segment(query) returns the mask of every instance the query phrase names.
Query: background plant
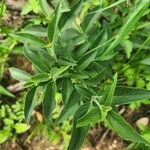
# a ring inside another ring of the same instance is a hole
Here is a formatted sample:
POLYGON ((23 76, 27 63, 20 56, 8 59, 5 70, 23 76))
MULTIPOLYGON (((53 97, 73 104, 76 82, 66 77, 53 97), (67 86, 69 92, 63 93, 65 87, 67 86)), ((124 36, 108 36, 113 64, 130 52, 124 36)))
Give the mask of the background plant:
POLYGON ((14 104, 10 106, 7 104, 1 105, 0 108, 0 129, 1 127, 0 134, 0 144, 4 142, 9 139, 11 139, 14 143, 17 138, 18 135, 23 133, 27 131, 30 127, 30 126, 23 122, 25 121, 23 110, 24 106, 24 102, 23 99, 20 99, 14 104))

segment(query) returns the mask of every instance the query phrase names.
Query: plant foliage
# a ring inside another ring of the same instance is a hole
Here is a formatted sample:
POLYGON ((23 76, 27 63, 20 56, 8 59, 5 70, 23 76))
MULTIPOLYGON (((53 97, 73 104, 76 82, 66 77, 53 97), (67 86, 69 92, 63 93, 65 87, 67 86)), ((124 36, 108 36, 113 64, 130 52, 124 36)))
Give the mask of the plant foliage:
POLYGON ((36 105, 35 93, 38 87, 42 87, 45 91, 42 103, 44 115, 49 124, 53 125, 61 123, 73 117, 73 125, 72 136, 67 150, 77 150, 81 147, 85 137, 92 123, 101 122, 105 122, 114 131, 120 135, 124 139, 148 145, 149 143, 122 118, 117 110, 118 105, 126 104, 147 98, 150 98, 150 91, 142 89, 123 87, 117 86, 117 72, 114 76, 111 69, 112 59, 118 53, 117 48, 121 43, 133 30, 140 18, 144 16, 149 10, 150 1, 146 0, 136 1, 134 5, 134 9, 127 17, 125 22, 115 36, 111 34, 111 26, 109 22, 99 19, 104 11, 124 2, 123 0, 117 2, 105 8, 98 7, 90 8, 88 12, 81 17, 82 8, 86 1, 80 0, 69 2, 65 0, 61 0, 56 2, 52 1, 51 4, 56 8, 51 15, 46 1, 39 0, 41 9, 48 19, 47 36, 43 38, 27 33, 20 32, 12 35, 15 38, 24 43, 24 54, 33 64, 36 71, 36 74, 32 76, 27 73, 14 68, 10 69, 12 75, 19 80, 22 80, 26 82, 26 87, 31 87, 26 97, 25 110, 25 117, 27 122, 29 123, 33 110, 36 105), (56 106, 56 102, 55 97, 56 93, 62 93, 62 98, 63 108, 58 118, 53 118, 53 113, 56 106))

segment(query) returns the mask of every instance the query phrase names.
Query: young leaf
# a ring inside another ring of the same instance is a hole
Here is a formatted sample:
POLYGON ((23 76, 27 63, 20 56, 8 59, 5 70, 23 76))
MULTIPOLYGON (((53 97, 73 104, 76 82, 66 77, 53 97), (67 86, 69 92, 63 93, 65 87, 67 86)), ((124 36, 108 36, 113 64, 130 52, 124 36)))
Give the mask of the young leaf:
POLYGON ((11 135, 10 130, 4 129, 5 130, 0 130, 0 144, 5 142, 9 137, 11 135))
POLYGON ((112 105, 118 105, 127 104, 141 100, 146 99, 150 99, 150 92, 149 90, 137 88, 129 87, 127 87, 120 86, 116 87, 116 88, 112 102, 112 105))
POLYGON ((47 84, 45 93, 43 101, 43 112, 45 117, 47 121, 51 122, 52 120, 52 113, 54 109, 56 104, 55 97, 56 91, 56 87, 55 83, 51 82, 47 84))
POLYGON ((147 145, 149 144, 146 140, 141 137, 138 132, 137 132, 123 119, 120 115, 113 111, 110 111, 107 116, 106 119, 106 123, 107 121, 108 127, 109 125, 111 129, 117 133, 123 138, 127 140, 133 141, 134 142, 143 143, 147 145))
POLYGON ((62 3, 60 0, 60 2, 56 8, 54 12, 54 16, 48 26, 48 37, 50 42, 53 43, 55 41, 56 35, 58 31, 58 23, 61 15, 61 11, 62 3))
POLYGON ((17 134, 20 134, 25 132, 31 127, 27 124, 23 123, 17 123, 14 125, 14 129, 15 129, 17 134))
POLYGON ((33 110, 35 106, 35 101, 34 97, 36 90, 37 87, 32 87, 34 88, 30 89, 26 96, 25 105, 24 111, 25 117, 26 122, 29 123, 33 110))
POLYGON ((31 79, 31 75, 28 73, 22 70, 20 70, 16 68, 12 68, 14 67, 10 68, 9 69, 10 73, 13 78, 17 80, 24 81, 29 81, 31 79))
POLYGON ((114 78, 114 80, 112 84, 111 85, 107 85, 109 86, 105 89, 107 90, 106 93, 107 93, 108 90, 108 94, 105 95, 107 95, 105 98, 105 104, 106 106, 110 106, 112 102, 113 98, 113 97, 117 83, 117 73, 116 73, 113 78, 114 78))

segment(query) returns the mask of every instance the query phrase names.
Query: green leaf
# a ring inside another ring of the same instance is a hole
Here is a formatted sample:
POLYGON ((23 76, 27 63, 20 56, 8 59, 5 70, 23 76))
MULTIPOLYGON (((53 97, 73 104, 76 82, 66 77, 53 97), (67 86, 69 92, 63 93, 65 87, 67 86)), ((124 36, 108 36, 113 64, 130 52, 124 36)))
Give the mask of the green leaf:
POLYGON ((14 34, 11 34, 11 36, 15 38, 21 42, 25 44, 29 44, 33 46, 41 47, 45 47, 45 42, 37 37, 31 34, 25 33, 18 33, 14 34))
POLYGON ((125 25, 121 28, 120 32, 116 35, 115 39, 108 48, 102 55, 101 58, 105 57, 107 55, 119 44, 120 44, 121 41, 124 40, 124 39, 127 35, 133 28, 139 20, 147 10, 147 7, 148 9, 150 2, 149 4, 149 0, 141 0, 140 4, 138 6, 134 11, 134 12, 131 13, 128 20, 126 21, 125 25))
POLYGON ((82 27, 85 31, 86 32, 88 33, 93 27, 96 23, 96 22, 100 16, 101 15, 97 13, 95 14, 87 14, 83 20, 82 25, 82 27))
POLYGON ((77 57, 82 58, 82 57, 88 49, 90 47, 90 43, 87 41, 85 42, 81 45, 79 47, 77 53, 76 51, 77 55, 76 53, 77 57))
POLYGON ((78 72, 70 73, 68 73, 68 77, 69 77, 73 79, 82 79, 80 80, 84 79, 88 79, 89 77, 86 73, 79 71, 78 72))
POLYGON ((31 34, 35 36, 42 37, 46 37, 47 36, 46 29, 46 28, 41 25, 31 25, 33 26, 28 26, 23 29, 22 28, 22 33, 26 33, 31 34))
POLYGON ((62 88, 62 96, 64 105, 66 105, 73 90, 73 85, 71 79, 67 78, 65 78, 63 79, 62 88))
POLYGON ((37 68, 42 71, 48 73, 50 73, 51 67, 50 69, 50 64, 47 64, 47 61, 40 55, 39 54, 39 53, 34 51, 33 49, 32 51, 32 48, 26 45, 24 49, 24 54, 37 68), (38 56, 40 57, 37 57, 38 56))
POLYGON ((80 118, 77 120, 77 127, 81 127, 87 125, 101 121, 104 121, 105 117, 106 119, 107 114, 111 109, 111 107, 109 106, 100 105, 99 103, 95 103, 99 105, 96 107, 91 107, 89 111, 88 109, 88 112, 80 118))
MULTIPOLYGON (((90 86, 95 87, 100 84, 103 78, 104 74, 104 70, 102 70, 102 71, 98 73, 98 71, 95 76, 90 78, 90 79, 85 80, 86 85, 90 86)), ((91 70, 90 69, 90 71, 91 71, 91 70)))
POLYGON ((80 118, 88 111, 89 107, 90 104, 88 103, 87 103, 83 104, 83 105, 79 107, 74 116, 74 123, 72 133, 70 142, 67 150, 79 150, 81 147, 84 141, 84 139, 89 129, 89 128, 88 124, 87 126, 77 128, 76 125, 76 121, 80 118))
POLYGON ((71 66, 63 66, 59 68, 54 67, 56 68, 53 68, 52 73, 52 78, 55 80, 56 79, 70 67, 71 66))
POLYGON ((43 112, 45 117, 47 121, 51 122, 52 120, 52 113, 56 105, 55 97, 56 91, 56 86, 54 82, 51 82, 47 84, 45 93, 43 101, 43 112))
POLYGON ((58 122, 58 124, 63 122, 65 120, 69 118, 74 115, 74 114, 78 107, 79 106, 80 96, 77 92, 75 89, 74 92, 73 90, 69 98, 67 105, 64 107, 56 121, 57 124, 58 122))
POLYGON ((48 70, 51 70, 53 65, 54 65, 55 61, 55 59, 48 53, 46 49, 43 49, 35 47, 30 47, 30 49, 35 56, 42 62, 40 63, 43 63, 48 70))
POLYGON ((0 130, 0 144, 4 143, 9 137, 11 135, 10 131, 5 129, 6 130, 0 130))
POLYGON ((92 95, 92 93, 89 89, 79 85, 75 85, 75 88, 79 94, 85 97, 90 99, 92 95))
POLYGON ((17 134, 20 134, 25 132, 31 127, 27 124, 23 123, 17 123, 14 125, 14 129, 15 129, 17 134))
POLYGON ((57 36, 56 35, 58 31, 58 23, 62 12, 61 11, 62 4, 61 1, 60 2, 56 8, 54 12, 54 16, 48 26, 48 36, 49 40, 51 43, 55 42, 55 40, 57 36))
POLYGON ((12 98, 16 97, 2 86, 0 84, 0 94, 5 95, 10 97, 14 97, 12 98))
POLYGON ((116 87, 116 88, 112 102, 112 105, 118 105, 127 104, 141 100, 146 99, 150 99, 150 90, 143 89, 139 88, 127 87, 120 86, 116 87))
POLYGON ((143 60, 142 59, 141 63, 146 65, 150 65, 150 58, 147 58, 143 60))
POLYGON ((140 134, 133 129, 120 115, 113 111, 110 111, 107 116, 106 119, 106 123, 107 121, 108 127, 109 125, 111 129, 117 133, 123 138, 127 140, 133 141, 134 142, 143 143, 147 145, 148 145, 148 142, 140 136, 140 134))
POLYGON ((117 73, 116 73, 113 78, 114 78, 114 80, 112 84, 107 86, 106 91, 107 89, 106 93, 108 90, 108 93, 106 97, 105 98, 105 104, 106 106, 110 106, 112 102, 113 98, 113 97, 117 83, 117 73))
POLYGON ((13 78, 17 80, 24 81, 29 81, 31 79, 31 75, 28 73, 22 70, 20 70, 16 68, 12 68, 14 67, 10 68, 9 69, 10 73, 13 78))
POLYGON ((122 47, 123 46, 126 53, 128 60, 130 58, 132 50, 133 50, 133 45, 131 41, 127 40, 123 40, 121 43, 122 47))
POLYGON ((100 13, 106 10, 116 6, 126 1, 124 0, 117 0, 119 1, 115 2, 112 4, 104 8, 100 8, 97 10, 96 10, 89 12, 89 14, 100 13))
POLYGON ((47 68, 51 69, 51 68, 55 62, 55 59, 50 55, 46 49, 43 49, 35 47, 36 48, 32 47, 31 47, 33 51, 40 53, 39 54, 39 58, 41 58, 41 61, 45 64, 47 68))
POLYGON ((63 13, 61 19, 60 17, 59 26, 61 31, 66 31, 64 30, 68 29, 68 27, 70 27, 74 21, 74 20, 78 15, 81 10, 83 2, 83 0, 77 0, 77 1, 70 9, 70 11, 63 13))
POLYGON ((30 89, 26 96, 25 102, 25 106, 24 110, 25 118, 26 122, 29 123, 31 116, 35 106, 35 101, 34 97, 36 90, 37 87, 34 87, 30 89))
POLYGON ((71 59, 60 58, 58 61, 59 64, 63 65, 72 66, 76 66, 76 61, 75 61, 71 59))
POLYGON ((101 120, 102 119, 102 115, 99 107, 95 107, 89 111, 87 111, 89 112, 85 114, 85 115, 78 119, 77 124, 76 128, 77 126, 77 128, 80 127, 93 123, 95 123, 101 120))
POLYGON ((87 54, 82 57, 84 58, 81 58, 77 64, 78 65, 77 69, 84 69, 90 65, 90 63, 92 63, 94 61, 97 54, 97 51, 93 51, 89 53, 87 53, 87 54))
POLYGON ((52 10, 49 6, 47 2, 47 0, 39 0, 39 5, 44 15, 49 19, 51 14, 52 10))
POLYGON ((48 74, 44 73, 38 73, 40 74, 35 74, 37 75, 32 76, 31 81, 36 82, 40 82, 38 83, 42 82, 45 82, 51 79, 51 78, 48 74))

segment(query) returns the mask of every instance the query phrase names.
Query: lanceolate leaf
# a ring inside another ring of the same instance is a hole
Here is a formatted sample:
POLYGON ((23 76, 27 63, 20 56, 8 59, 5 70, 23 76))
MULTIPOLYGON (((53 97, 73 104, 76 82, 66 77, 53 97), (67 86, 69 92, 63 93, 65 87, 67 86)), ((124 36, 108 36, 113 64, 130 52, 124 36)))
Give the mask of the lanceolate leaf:
POLYGON ((33 35, 26 33, 17 33, 15 34, 11 34, 11 36, 15 38, 21 42, 23 42, 25 44, 29 44, 33 46, 42 47, 46 46, 45 45, 44 41, 33 35))
POLYGON ((97 54, 97 51, 93 51, 89 53, 84 56, 83 55, 83 59, 82 57, 81 60, 79 60, 78 64, 77 62, 78 66, 77 69, 85 69, 90 63, 94 61, 97 54))
MULTIPOLYGON (((109 84, 107 88, 108 92, 108 93, 105 99, 105 104, 106 106, 110 106, 112 102, 113 97, 115 90, 117 82, 117 72, 114 76, 114 80, 112 84, 110 86, 109 84)), ((106 90, 106 92, 107 92, 107 91, 106 90)))
POLYGON ((74 115, 75 112, 79 106, 80 96, 75 89, 74 92, 73 90, 70 96, 67 104, 64 108, 60 114, 60 115, 56 121, 56 123, 60 123, 74 115))
POLYGON ((55 107, 56 103, 55 98, 56 90, 56 86, 54 82, 51 82, 47 84, 45 93, 43 101, 43 112, 45 117, 47 121, 51 122, 52 120, 52 113, 55 107))
POLYGON ((24 49, 24 54, 37 68, 42 71, 48 73, 50 72, 50 67, 49 69, 50 65, 46 66, 47 62, 45 61, 44 60, 41 56, 41 60, 38 56, 37 58, 37 53, 34 53, 36 52, 32 50, 31 47, 30 47, 26 45, 24 49))
POLYGON ((34 88, 30 89, 26 96, 25 105, 24 111, 25 115, 26 122, 29 123, 33 110, 35 106, 35 101, 34 96, 36 91, 36 87, 32 87, 34 88))
POLYGON ((56 37, 56 35, 58 32, 58 24, 61 14, 61 12, 62 2, 60 1, 54 12, 54 16, 48 26, 48 37, 50 42, 54 42, 56 37))
POLYGON ((94 107, 94 108, 90 110, 90 111, 80 118, 79 118, 77 122, 77 126, 75 127, 80 127, 88 125, 92 123, 95 123, 101 120, 102 119, 102 115, 99 107, 94 107))
POLYGON ((70 78, 65 78, 63 79, 62 88, 62 96, 64 105, 66 105, 73 90, 73 86, 72 82, 70 78))
POLYGON ((111 129, 117 133, 123 138, 127 140, 129 140, 135 142, 147 144, 149 143, 139 135, 139 133, 134 130, 120 115, 113 111, 110 111, 107 116, 106 119, 108 125, 111 129))
POLYGON ((89 14, 100 13, 106 10, 116 6, 126 1, 124 0, 118 0, 118 1, 110 5, 105 8, 100 8, 91 12, 89 12, 89 14))
POLYGON ((70 142, 67 150, 79 150, 81 147, 84 141, 84 139, 89 129, 89 128, 88 124, 87 126, 77 128, 76 125, 76 121, 80 118, 88 111, 89 107, 89 105, 91 104, 87 103, 79 107, 74 116, 74 122, 73 129, 70 142))
POLYGON ((112 102, 112 105, 116 105, 127 104, 141 100, 146 99, 150 99, 150 90, 142 89, 138 88, 128 87, 119 86, 117 87, 116 88, 112 102))
POLYGON ((9 69, 10 71, 11 76, 17 80, 24 81, 29 81, 31 79, 31 75, 28 73, 22 70, 20 70, 16 68, 11 68, 9 69))

